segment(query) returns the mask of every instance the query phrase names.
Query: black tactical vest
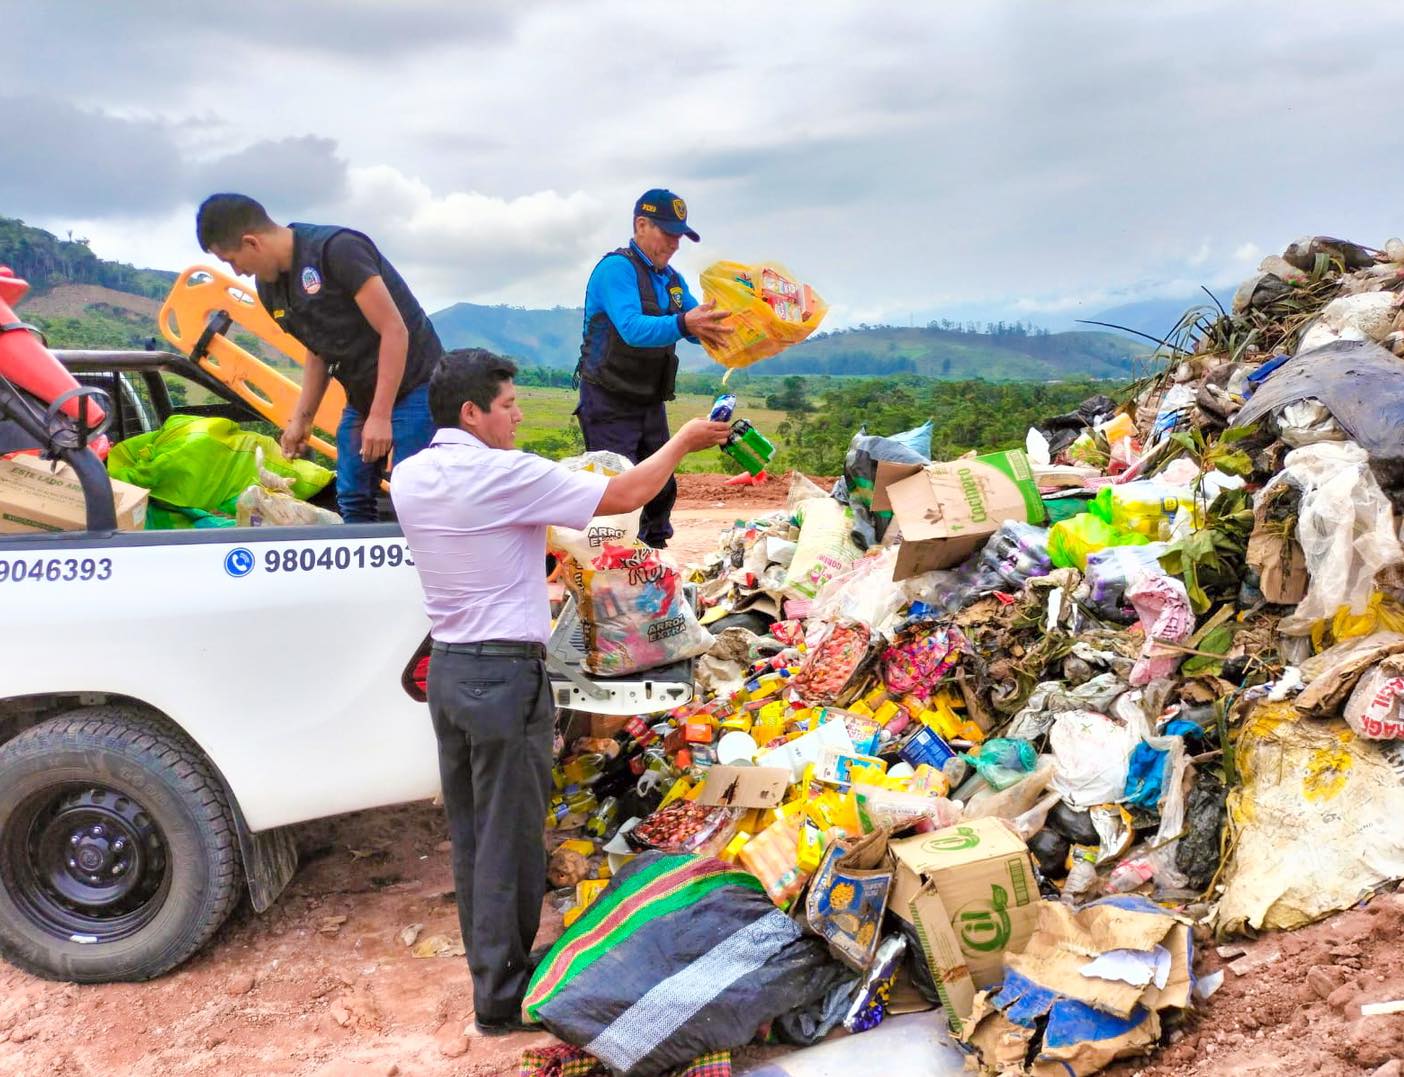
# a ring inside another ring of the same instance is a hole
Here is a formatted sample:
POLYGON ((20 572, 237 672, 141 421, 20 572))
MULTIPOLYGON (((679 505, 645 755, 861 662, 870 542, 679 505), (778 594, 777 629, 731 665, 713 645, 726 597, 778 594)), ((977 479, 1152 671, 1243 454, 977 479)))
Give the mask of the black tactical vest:
MULTIPOLYGON (((658 403, 674 399, 678 361, 675 344, 653 348, 638 348, 625 342, 605 313, 596 312, 585 327, 576 376, 613 394, 637 403, 658 403)), ((682 313, 681 278, 675 270, 668 268, 670 301, 666 310, 659 307, 652 278, 652 269, 630 248, 620 248, 604 257, 626 256, 635 270, 642 310, 647 317, 682 313)))
MULTIPOLYGON (((352 295, 329 278, 322 261, 327 242, 343 231, 350 231, 371 243, 363 234, 342 227, 293 223, 293 261, 290 271, 271 284, 257 282, 258 297, 277 323, 327 363, 330 373, 344 386, 350 406, 367 415, 373 401, 378 371, 380 336, 363 316, 352 295)), ((409 336, 406 363, 396 400, 427 382, 443 350, 432 324, 395 267, 374 247, 382 279, 405 324, 409 336)))

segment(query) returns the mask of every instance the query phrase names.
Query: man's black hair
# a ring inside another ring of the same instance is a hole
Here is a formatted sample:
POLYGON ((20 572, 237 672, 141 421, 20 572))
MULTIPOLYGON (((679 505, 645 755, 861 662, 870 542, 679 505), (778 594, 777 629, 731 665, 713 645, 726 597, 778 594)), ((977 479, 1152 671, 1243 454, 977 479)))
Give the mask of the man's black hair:
POLYGON ((458 428, 462 406, 470 401, 483 411, 488 411, 499 394, 502 384, 514 378, 518 368, 511 360, 480 348, 448 350, 439 361, 429 383, 429 406, 432 419, 438 428, 458 428))
POLYGON ((196 218, 197 238, 202 250, 211 253, 216 246, 226 251, 237 248, 243 235, 267 232, 277 227, 261 204, 248 196, 235 193, 215 193, 206 198, 199 207, 196 218))

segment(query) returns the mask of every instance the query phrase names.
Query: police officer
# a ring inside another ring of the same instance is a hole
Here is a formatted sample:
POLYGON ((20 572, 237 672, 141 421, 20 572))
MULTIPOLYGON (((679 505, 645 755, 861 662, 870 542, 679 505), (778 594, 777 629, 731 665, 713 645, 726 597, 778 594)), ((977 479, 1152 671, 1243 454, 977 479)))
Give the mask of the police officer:
MULTIPOLYGON (((582 349, 576 372, 580 394, 577 413, 588 451, 615 451, 636 464, 661 448, 669 439, 665 402, 673 399, 678 365, 676 343, 685 338, 695 343, 723 343, 733 330, 722 323, 727 316, 712 303, 698 304, 679 273, 668 265, 684 235, 696 242, 701 237, 688 225, 686 204, 668 189, 651 189, 635 202, 631 244, 605 255, 592 272, 586 289, 582 349)), ((676 481, 672 480, 643 509, 639 538, 651 545, 663 549, 673 532, 669 517, 676 498, 676 481)))
POLYGON ((399 273, 367 236, 345 227, 296 223, 278 226, 258 202, 242 194, 222 193, 208 197, 197 211, 197 237, 201 247, 227 263, 236 273, 255 277, 259 299, 280 326, 309 349, 299 399, 282 435, 281 448, 290 457, 301 454, 331 376, 345 388, 347 403, 337 430, 337 503, 345 522, 374 522, 386 458, 393 450, 397 463, 428 446, 434 431, 428 404, 428 381, 443 350, 436 331, 399 273))

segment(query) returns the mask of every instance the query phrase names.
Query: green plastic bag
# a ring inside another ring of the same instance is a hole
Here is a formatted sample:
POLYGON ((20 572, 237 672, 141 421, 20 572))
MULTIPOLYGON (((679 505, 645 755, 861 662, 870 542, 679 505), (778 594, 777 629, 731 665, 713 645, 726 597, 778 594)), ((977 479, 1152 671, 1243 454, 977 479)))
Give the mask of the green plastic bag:
POLYGON ((1059 568, 1075 568, 1085 572, 1088 554, 1114 546, 1148 545, 1150 539, 1139 533, 1120 529, 1089 513, 1084 513, 1056 523, 1049 529, 1048 548, 1052 564, 1059 568))
POLYGON ((305 500, 322 490, 331 480, 334 473, 310 460, 286 460, 273 438, 241 429, 236 422, 225 418, 172 415, 159 430, 121 441, 111 448, 106 465, 111 477, 148 489, 153 497, 168 504, 234 516, 236 500, 243 491, 259 481, 254 449, 263 447, 266 469, 291 480, 293 495, 305 500))

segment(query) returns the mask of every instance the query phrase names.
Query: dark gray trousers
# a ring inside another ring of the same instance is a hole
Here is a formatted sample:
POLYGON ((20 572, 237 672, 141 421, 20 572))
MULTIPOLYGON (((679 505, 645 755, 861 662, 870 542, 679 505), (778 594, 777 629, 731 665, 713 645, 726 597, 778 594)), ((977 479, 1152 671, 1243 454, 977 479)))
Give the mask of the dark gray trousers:
POLYGON ((453 869, 462 934, 473 982, 476 1014, 480 1020, 499 1021, 517 1016, 529 977, 528 958, 537 931, 546 884, 544 825, 549 793, 554 714, 544 664, 537 659, 434 652, 430 665, 427 695, 438 744, 443 796, 453 845, 453 869))

